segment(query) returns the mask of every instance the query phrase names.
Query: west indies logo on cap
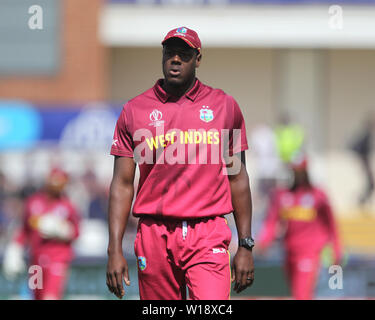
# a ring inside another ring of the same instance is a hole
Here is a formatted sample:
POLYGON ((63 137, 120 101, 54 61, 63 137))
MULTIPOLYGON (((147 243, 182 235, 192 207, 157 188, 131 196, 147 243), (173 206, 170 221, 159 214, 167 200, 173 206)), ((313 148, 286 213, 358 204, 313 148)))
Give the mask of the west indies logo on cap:
POLYGON ((188 30, 184 27, 180 27, 182 28, 179 28, 175 31, 178 33, 180 33, 185 34, 187 31, 188 30))
POLYGON ((166 41, 170 39, 171 38, 179 38, 183 40, 191 47, 197 49, 200 53, 201 49, 201 42, 197 33, 193 30, 186 27, 179 27, 169 31, 162 41, 162 45, 164 45, 166 41))

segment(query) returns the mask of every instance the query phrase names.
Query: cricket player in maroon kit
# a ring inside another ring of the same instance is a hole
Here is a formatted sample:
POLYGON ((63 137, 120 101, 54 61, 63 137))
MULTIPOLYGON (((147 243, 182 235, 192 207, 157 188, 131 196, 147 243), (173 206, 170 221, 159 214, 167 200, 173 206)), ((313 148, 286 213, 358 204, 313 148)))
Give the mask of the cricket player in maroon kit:
POLYGON ((232 281, 236 281, 233 289, 239 292, 251 285, 254 279, 252 248, 254 244, 251 235, 251 197, 244 153, 247 148, 245 124, 240 108, 234 99, 222 91, 205 85, 196 78, 195 73, 201 62, 201 43, 196 32, 184 27, 170 30, 163 41, 163 55, 162 62, 164 78, 157 81, 153 87, 125 104, 116 126, 111 152, 115 157, 113 178, 110 189, 109 212, 109 236, 107 278, 107 287, 120 299, 125 293, 122 281, 129 285, 128 265, 122 250, 122 242, 134 195, 133 185, 136 161, 139 165, 140 177, 135 201, 132 211, 135 217, 140 217, 134 247, 138 262, 139 293, 141 299, 186 299, 186 286, 191 299, 229 299, 231 278, 230 257, 227 249, 231 239, 231 232, 224 215, 234 212, 239 240, 239 247, 232 264, 232 281))
POLYGON ((299 156, 291 165, 294 175, 294 182, 290 189, 279 189, 274 192, 264 224, 258 239, 258 248, 260 253, 269 247, 276 235, 278 227, 285 226, 284 245, 286 252, 286 260, 285 267, 293 298, 300 300, 311 300, 314 296, 314 291, 319 274, 321 253, 323 248, 329 243, 333 244, 334 264, 339 264, 341 260, 341 251, 337 229, 331 207, 327 197, 323 191, 310 183, 307 171, 307 159, 299 156))
POLYGON ((37 300, 53 300, 62 299, 67 278, 69 266, 73 256, 72 242, 78 237, 79 231, 79 217, 74 206, 64 194, 64 189, 68 180, 68 174, 60 169, 55 168, 50 173, 47 179, 45 189, 31 196, 26 200, 25 209, 22 226, 16 233, 13 241, 8 247, 5 254, 4 263, 5 274, 11 278, 17 273, 24 271, 23 260, 23 248, 27 246, 30 248, 30 265, 35 265, 41 267, 42 273, 42 288, 33 289, 34 298, 37 300))

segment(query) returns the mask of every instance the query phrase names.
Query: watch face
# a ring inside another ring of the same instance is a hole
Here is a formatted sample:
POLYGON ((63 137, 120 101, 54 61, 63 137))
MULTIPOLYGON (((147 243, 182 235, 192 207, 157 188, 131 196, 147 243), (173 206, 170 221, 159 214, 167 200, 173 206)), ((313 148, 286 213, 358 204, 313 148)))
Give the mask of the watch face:
POLYGON ((245 247, 251 249, 254 247, 254 243, 255 244, 253 239, 249 238, 244 238, 246 239, 241 239, 240 244, 240 245, 245 247))
POLYGON ((246 244, 250 247, 252 248, 254 245, 254 241, 252 239, 248 238, 246 240, 246 244))

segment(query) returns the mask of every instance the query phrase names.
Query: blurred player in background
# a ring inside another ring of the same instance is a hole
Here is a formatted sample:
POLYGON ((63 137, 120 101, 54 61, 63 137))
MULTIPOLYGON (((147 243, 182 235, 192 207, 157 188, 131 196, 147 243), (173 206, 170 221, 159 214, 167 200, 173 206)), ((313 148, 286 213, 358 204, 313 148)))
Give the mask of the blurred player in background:
POLYGON ((64 194, 64 190, 69 178, 66 172, 56 168, 50 172, 43 190, 32 195, 26 200, 22 225, 16 232, 11 243, 7 247, 5 251, 3 266, 4 275, 8 280, 12 280, 22 273, 26 272, 26 265, 23 258, 25 247, 29 247, 30 265, 36 265, 41 267, 43 272, 41 289, 33 289, 33 295, 36 300, 43 300, 62 299, 64 291, 64 287, 67 279, 69 266, 72 260, 73 256, 72 242, 78 237, 79 231, 79 217, 74 206, 64 194))
POLYGON ((291 164, 295 180, 289 189, 279 189, 275 191, 270 203, 264 224, 258 239, 258 253, 262 254, 270 245, 278 232, 278 227, 285 227, 285 233, 283 237, 286 254, 286 260, 285 267, 292 295, 295 299, 309 300, 314 298, 314 291, 319 274, 321 253, 325 246, 329 243, 333 244, 334 264, 339 264, 341 260, 341 250, 336 225, 329 201, 324 192, 311 184, 307 169, 307 158, 302 156, 294 159, 291 164))

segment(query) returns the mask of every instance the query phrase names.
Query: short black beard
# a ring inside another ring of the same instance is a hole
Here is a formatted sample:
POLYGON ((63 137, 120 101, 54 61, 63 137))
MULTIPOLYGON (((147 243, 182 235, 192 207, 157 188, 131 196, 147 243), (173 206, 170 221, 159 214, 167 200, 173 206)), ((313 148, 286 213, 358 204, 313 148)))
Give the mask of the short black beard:
MULTIPOLYGON (((182 83, 180 83, 168 82, 168 87, 173 89, 176 92, 167 92, 169 93, 173 94, 171 95, 181 96, 188 92, 192 83, 194 84, 196 79, 195 72, 194 73, 191 78, 190 78, 186 81, 182 83)), ((162 86, 166 91, 167 82, 164 77, 162 86)))

